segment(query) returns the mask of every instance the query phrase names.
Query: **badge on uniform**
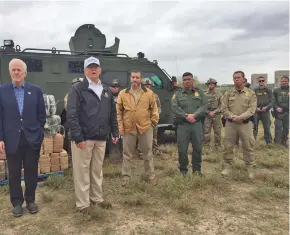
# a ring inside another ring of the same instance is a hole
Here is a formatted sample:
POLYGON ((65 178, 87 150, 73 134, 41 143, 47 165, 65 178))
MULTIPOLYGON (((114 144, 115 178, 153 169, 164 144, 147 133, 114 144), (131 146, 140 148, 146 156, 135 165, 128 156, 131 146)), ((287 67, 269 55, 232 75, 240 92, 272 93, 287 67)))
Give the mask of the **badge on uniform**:
POLYGON ((175 100, 176 98, 176 94, 174 94, 172 98, 172 100, 175 100))
POLYGON ((108 97, 108 93, 106 92, 105 91, 104 95, 107 99, 108 97))
POLYGON ((196 90, 194 93, 195 98, 196 97, 200 96, 199 95, 199 94, 196 90))

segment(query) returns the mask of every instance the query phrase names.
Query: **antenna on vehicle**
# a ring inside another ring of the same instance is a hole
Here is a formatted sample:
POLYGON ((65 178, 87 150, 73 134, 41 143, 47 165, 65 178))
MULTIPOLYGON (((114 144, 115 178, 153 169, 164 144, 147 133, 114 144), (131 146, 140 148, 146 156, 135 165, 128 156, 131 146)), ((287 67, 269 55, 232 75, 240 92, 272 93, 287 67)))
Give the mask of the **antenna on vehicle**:
POLYGON ((178 68, 177 59, 177 55, 176 57, 176 77, 178 77, 178 68))

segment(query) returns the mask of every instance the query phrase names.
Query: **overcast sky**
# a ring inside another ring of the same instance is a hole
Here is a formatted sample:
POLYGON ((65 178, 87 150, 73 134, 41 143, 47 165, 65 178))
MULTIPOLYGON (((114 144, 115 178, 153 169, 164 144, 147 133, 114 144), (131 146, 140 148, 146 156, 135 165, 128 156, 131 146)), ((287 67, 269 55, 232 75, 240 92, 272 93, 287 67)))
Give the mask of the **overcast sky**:
POLYGON ((54 46, 58 49, 69 49, 68 45, 70 38, 80 25, 88 23, 94 24, 100 31, 106 35, 107 47, 113 45, 115 36, 121 39, 119 52, 134 56, 140 51, 144 52, 146 57, 150 60, 158 60, 160 67, 166 69, 170 75, 181 75, 184 71, 189 71, 198 76, 200 80, 204 81, 210 77, 216 78, 219 83, 231 83, 233 70, 244 70, 248 79, 252 73, 268 73, 270 81, 274 82, 274 70, 289 69, 289 1, 225 1, 221 2, 199 1, 176 1, 146 2, 109 1, 57 2, 16 2, 0 1, 0 40, 7 39, 12 39, 23 48, 30 47, 52 48, 54 46))

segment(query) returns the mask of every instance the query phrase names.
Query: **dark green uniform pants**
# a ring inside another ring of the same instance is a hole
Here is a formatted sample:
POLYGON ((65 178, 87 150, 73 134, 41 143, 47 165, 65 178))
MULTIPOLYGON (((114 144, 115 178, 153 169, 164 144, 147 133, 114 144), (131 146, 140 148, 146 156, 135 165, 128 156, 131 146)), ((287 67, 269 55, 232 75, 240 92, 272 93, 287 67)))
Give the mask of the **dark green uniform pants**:
POLYGON ((274 141, 275 143, 279 143, 286 144, 288 140, 289 126, 289 111, 281 114, 277 114, 276 118, 275 119, 275 137, 274 141))
POLYGON ((188 168, 188 147, 190 142, 192 145, 193 150, 192 155, 192 167, 194 171, 201 171, 202 153, 203 131, 202 121, 199 121, 193 124, 186 123, 184 124, 179 124, 177 128, 177 140, 179 159, 179 168, 181 172, 186 172, 188 171, 187 166, 188 168))
POLYGON ((259 122, 261 119, 261 121, 263 125, 264 133, 264 137, 266 144, 270 144, 272 141, 272 136, 270 130, 270 113, 268 110, 267 112, 259 113, 257 113, 255 114, 256 118, 256 128, 254 128, 254 135, 255 139, 256 139, 258 132, 259 122))

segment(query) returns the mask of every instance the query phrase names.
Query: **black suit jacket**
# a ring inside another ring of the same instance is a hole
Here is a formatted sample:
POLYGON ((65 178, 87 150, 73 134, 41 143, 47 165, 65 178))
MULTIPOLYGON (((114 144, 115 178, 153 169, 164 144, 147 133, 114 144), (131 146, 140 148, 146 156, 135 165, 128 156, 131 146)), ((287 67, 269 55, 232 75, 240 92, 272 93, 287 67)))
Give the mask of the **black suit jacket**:
POLYGON ((24 98, 23 111, 22 116, 20 115, 16 98, 14 92, 12 82, 7 84, 0 86, 0 141, 4 141, 5 144, 6 154, 12 154, 16 152, 18 147, 19 139, 20 141, 21 127, 22 127, 25 135, 32 148, 39 152, 44 136, 44 127, 46 120, 46 113, 44 100, 42 90, 38 86, 25 82, 24 89, 24 98))

